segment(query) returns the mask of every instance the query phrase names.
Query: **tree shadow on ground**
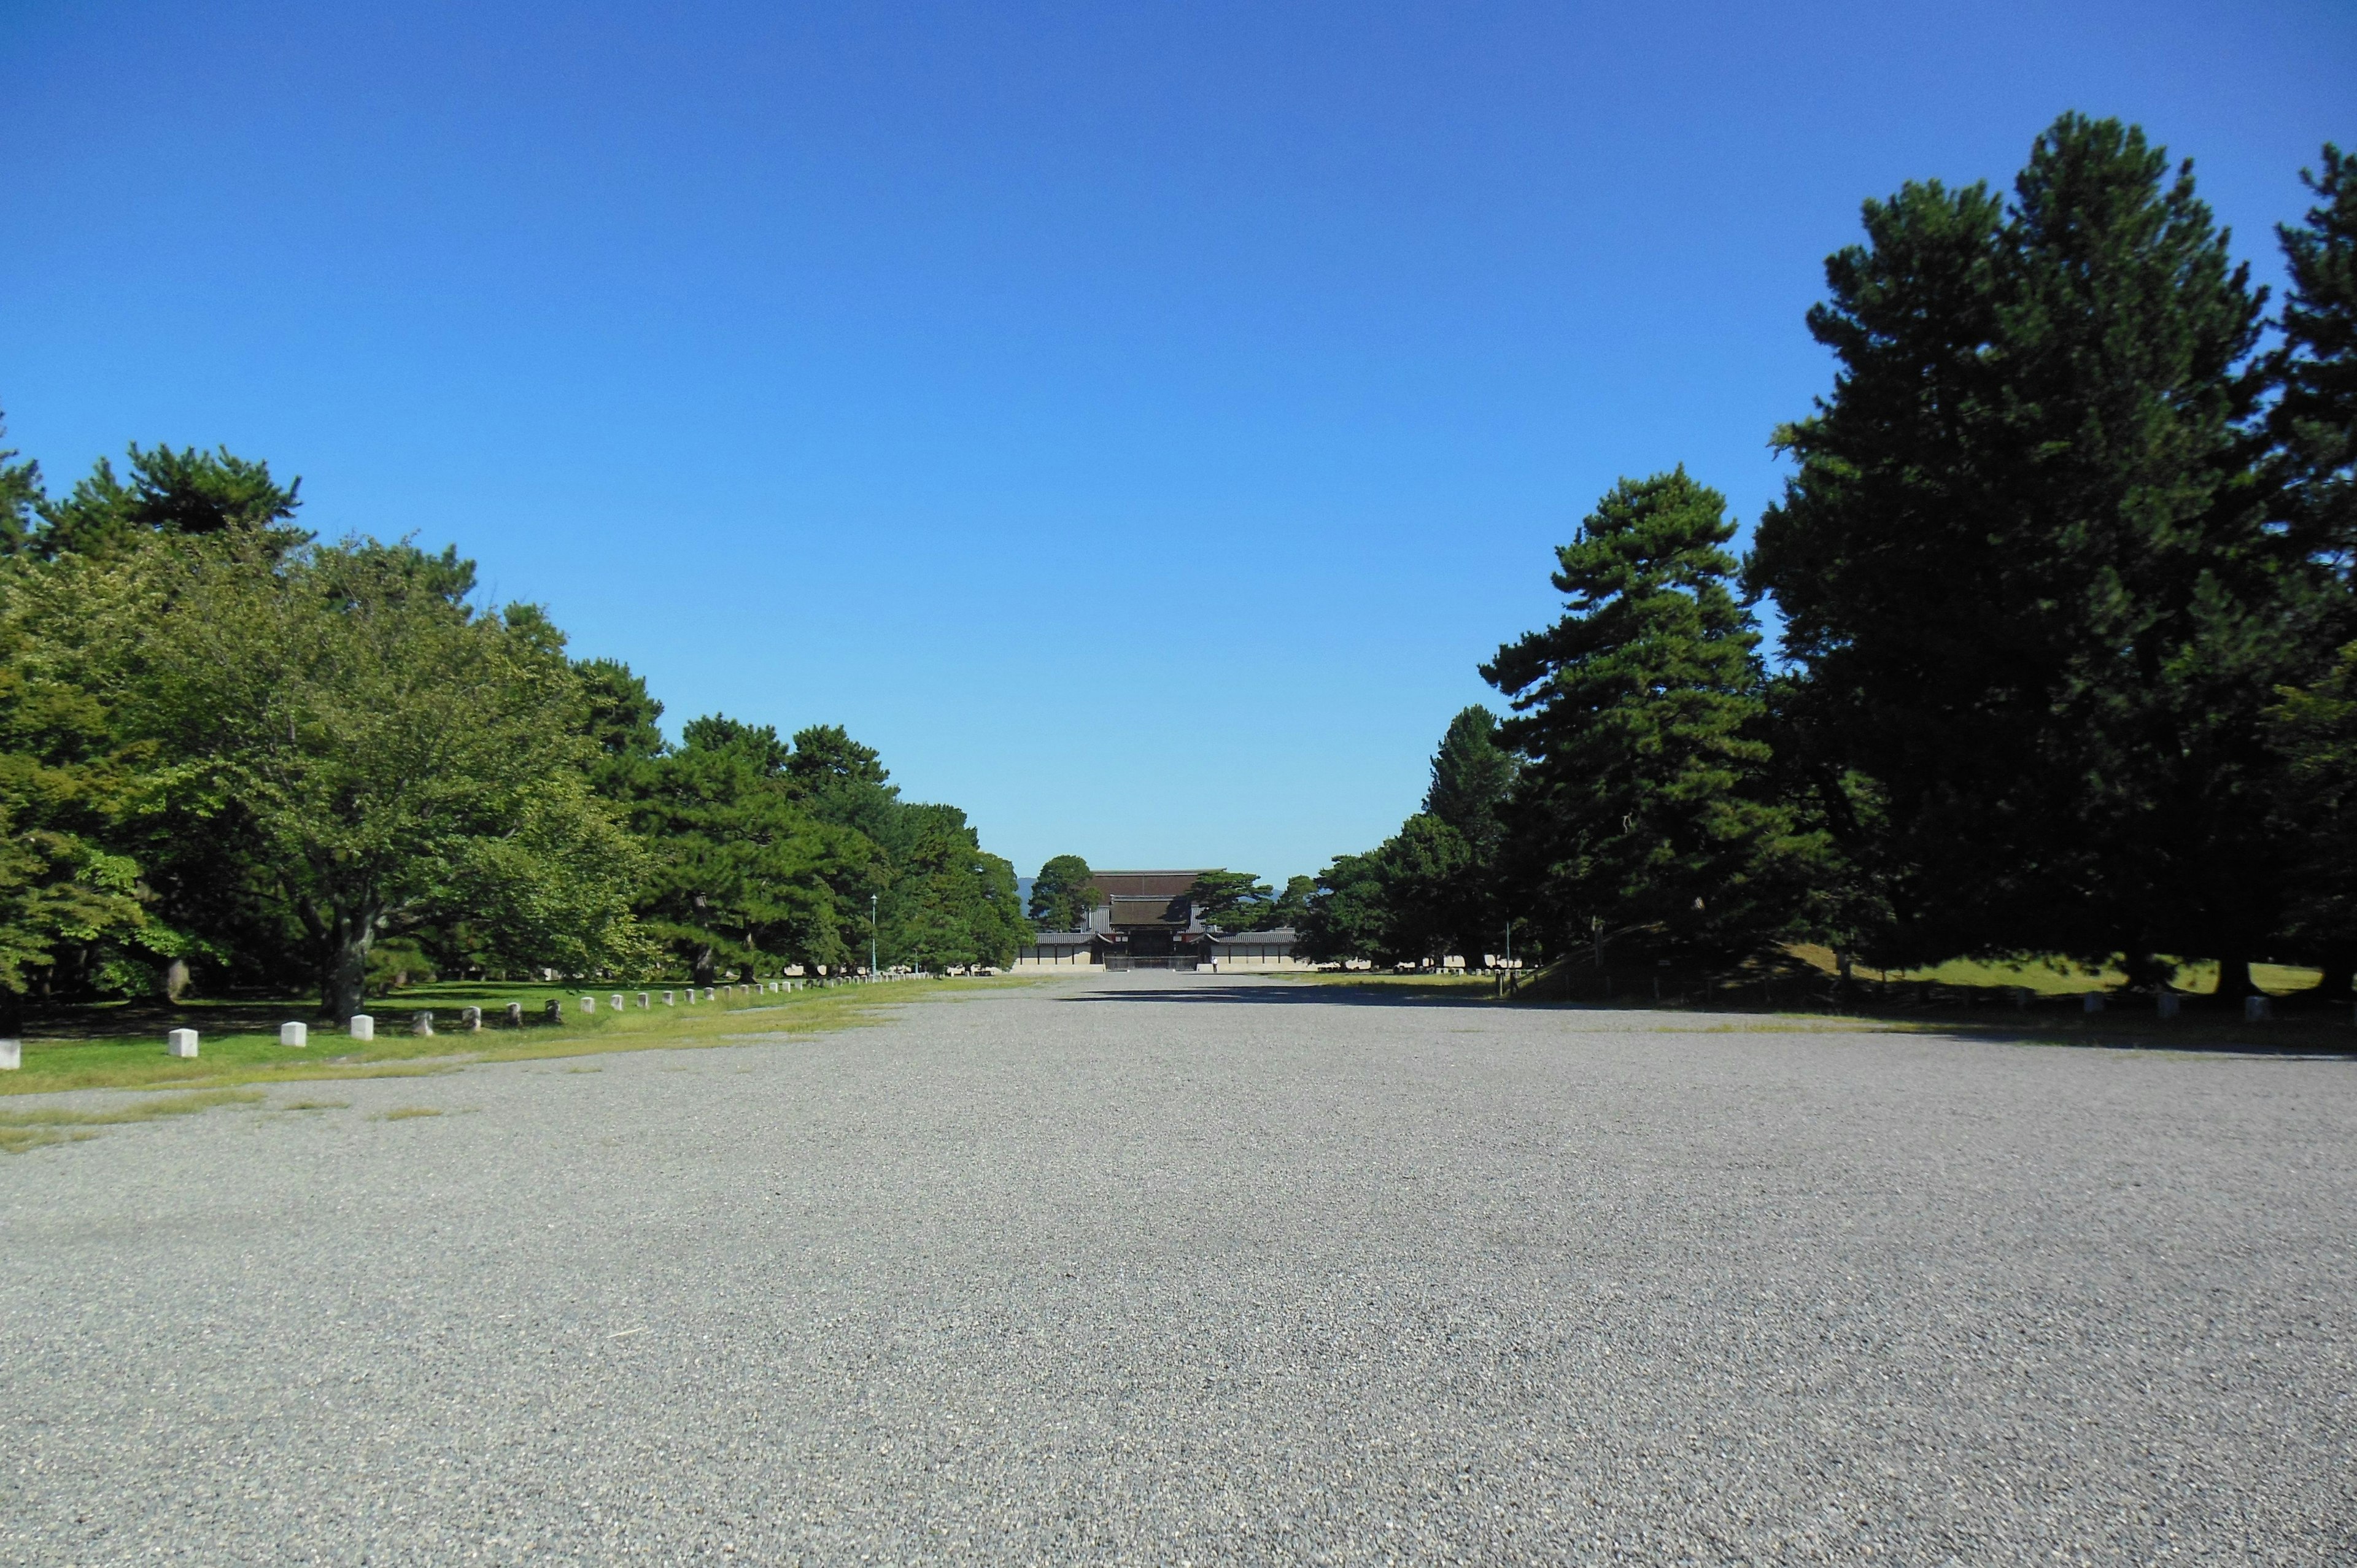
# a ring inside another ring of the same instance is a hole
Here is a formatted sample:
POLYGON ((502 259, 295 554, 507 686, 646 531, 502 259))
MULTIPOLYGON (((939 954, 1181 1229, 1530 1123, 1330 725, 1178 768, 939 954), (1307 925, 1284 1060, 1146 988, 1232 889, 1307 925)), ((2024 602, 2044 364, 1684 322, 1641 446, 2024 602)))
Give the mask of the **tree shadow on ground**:
POLYGON ((1480 987, 1462 983, 1264 982, 1250 985, 1177 980, 1168 984, 1099 990, 1055 999, 1060 1004, 1293 1008, 1319 1005, 1646 1017, 1653 1033, 1761 1033, 1859 1032, 1944 1035, 1993 1043, 2263 1057, 2349 1058, 2357 1056, 2357 1030, 2341 1012, 2309 1011, 2262 1023, 2245 1023, 2224 1011, 2190 1005, 2173 1021, 2130 1012, 2122 1004, 2089 1015, 2077 996, 2042 998, 2018 1009, 2003 994, 1961 997, 1852 995, 1846 1004, 1833 995, 1797 997, 1798 1006, 1726 995, 1603 1000, 1538 996, 1498 998, 1480 987))
POLYGON ((1154 1004, 1284 1006, 1321 1004, 1359 1006, 1409 1007, 1489 1007, 1497 1004, 1489 994, 1462 985, 1418 987, 1392 985, 1279 982, 1245 985, 1210 982, 1092 992, 1055 999, 1063 1004, 1154 1004))

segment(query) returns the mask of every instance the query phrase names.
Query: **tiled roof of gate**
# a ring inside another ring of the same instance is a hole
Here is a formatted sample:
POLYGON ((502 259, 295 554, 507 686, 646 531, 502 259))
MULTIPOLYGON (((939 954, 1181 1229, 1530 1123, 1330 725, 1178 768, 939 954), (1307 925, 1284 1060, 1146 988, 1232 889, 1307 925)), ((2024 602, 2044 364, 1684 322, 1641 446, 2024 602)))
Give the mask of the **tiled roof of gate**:
POLYGON ((1184 896, 1202 873, 1189 870, 1162 870, 1158 871, 1103 871, 1092 873, 1091 883, 1100 894, 1110 899, 1157 897, 1168 898, 1184 896))
POLYGON ((1191 916, 1191 908, 1182 891, 1179 896, 1134 897, 1116 896, 1111 898, 1111 921, 1115 926, 1160 925, 1180 927, 1187 925, 1191 916))

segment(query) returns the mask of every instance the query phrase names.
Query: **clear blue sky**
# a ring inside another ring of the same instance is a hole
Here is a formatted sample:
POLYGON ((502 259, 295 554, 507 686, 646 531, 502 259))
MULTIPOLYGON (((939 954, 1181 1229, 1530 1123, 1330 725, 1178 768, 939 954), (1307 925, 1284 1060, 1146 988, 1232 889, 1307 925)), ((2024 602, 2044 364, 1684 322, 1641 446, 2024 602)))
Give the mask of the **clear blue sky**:
POLYGON ((714 710, 786 729, 836 721, 879 747, 911 797, 956 802, 1023 872, 1066 850, 1104 865, 1222 864, 1281 876, 1377 842, 1418 801, 1430 747, 1498 643, 1551 617, 1550 551, 1613 478, 1684 462, 1752 518, 1780 481, 1766 439, 1829 380, 1801 321, 1862 199, 1913 177, 2009 179, 2037 131, 2064 108, 2132 118, 2181 155, 2263 275, 2321 140, 2357 143, 2357 5, 2316 3, 1652 5, 432 5, 10 4, 0 9, 0 140, 9 183, 0 249, 0 398, 17 445, 61 485, 128 440, 226 446, 303 478, 309 526, 457 542, 495 597, 544 602, 583 652, 628 660, 680 720, 714 710))

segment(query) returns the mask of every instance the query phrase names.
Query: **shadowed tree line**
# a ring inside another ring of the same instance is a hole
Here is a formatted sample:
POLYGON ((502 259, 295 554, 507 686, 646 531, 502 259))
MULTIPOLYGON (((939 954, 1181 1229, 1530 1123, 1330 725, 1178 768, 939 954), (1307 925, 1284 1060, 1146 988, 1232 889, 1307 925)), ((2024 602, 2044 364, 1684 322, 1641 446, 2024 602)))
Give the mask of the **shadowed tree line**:
POLYGON ((2175 959, 2217 960, 2224 994, 2247 993, 2254 959, 2315 964, 2343 997, 2357 966, 2357 162, 2330 145, 2305 177, 2314 205, 2277 232, 2290 281, 2277 311, 2196 194, 2191 170, 2121 123, 2065 115, 2038 139, 2010 193, 1925 181, 1864 206, 1864 241, 1834 253, 1808 328, 1836 362, 1831 390, 1772 438, 1794 469, 1740 558, 1724 498, 1680 469, 1615 485, 1556 554, 1562 618, 1504 646, 1480 671, 1510 702, 1507 718, 1469 708, 1443 737, 1425 807, 1384 844, 1327 867, 1304 925, 1311 955, 1388 961, 1499 951, 1508 922, 1535 957, 1625 949, 1718 961, 1805 940, 1879 968, 2040 953, 2123 965, 2135 983, 2164 982, 2175 959), (1780 633, 1770 658, 1758 616, 1769 604, 1780 633))
POLYGON ((1026 933, 1010 865, 985 853, 957 808, 902 801, 875 751, 827 725, 791 737, 715 714, 689 722, 674 745, 656 727, 662 709, 626 665, 567 659, 565 638, 537 606, 477 607, 471 562, 361 538, 326 545, 294 525, 299 489, 231 454, 132 446, 124 477, 104 460, 62 498, 47 495, 37 465, 0 452, 0 1034, 12 1034, 27 1003, 243 988, 315 988, 328 1014, 348 1016, 371 990, 436 975, 747 978, 790 965, 865 965, 872 939, 885 965, 1006 964, 1026 933))

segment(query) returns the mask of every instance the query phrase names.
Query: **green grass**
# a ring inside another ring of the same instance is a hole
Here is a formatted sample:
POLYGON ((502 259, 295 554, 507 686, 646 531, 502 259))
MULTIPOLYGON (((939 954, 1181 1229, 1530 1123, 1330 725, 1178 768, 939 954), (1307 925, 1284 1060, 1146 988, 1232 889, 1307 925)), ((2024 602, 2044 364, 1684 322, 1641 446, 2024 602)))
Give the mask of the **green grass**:
MULTIPOLYGON (((2127 977, 2118 970, 2088 968, 2064 960, 1999 962, 1957 960, 1929 968, 1889 972, 1889 980, 1964 986, 2023 987, 2043 995, 2074 995, 2125 984, 2127 977)), ((2258 963, 2252 966, 2254 983, 2264 992, 2281 997, 2319 984, 2322 974, 2315 969, 2258 963)), ((2214 993, 2218 966, 2213 960, 2178 964, 2170 983, 2177 989, 2194 995, 2214 993)), ((1824 952, 1820 967, 1832 970, 1831 952, 1824 952)), ((1885 972, 1867 969, 1859 973, 1878 979, 1885 972)))
POLYGON ((1297 977, 1306 983, 1354 988, 1436 1001, 1660 1012, 1663 1033, 1908 1032, 1976 1036, 2029 1044, 2276 1054, 2357 1055, 2357 1033, 2349 1006, 2302 1004, 2295 994, 2320 979, 2316 971, 2254 965, 2257 983, 2284 1001, 2275 1020, 2246 1024, 2237 1004, 2212 1000, 2216 965, 2181 965, 2175 983, 2190 993, 2179 1018, 2162 1021, 2150 996, 2117 995, 2102 1014, 2085 1014, 2081 996, 2125 979, 2061 962, 1953 963, 1903 975, 1860 968, 1846 998, 1835 992, 1831 952, 1804 947, 1726 970, 1661 968, 1632 955, 1607 967, 1614 983, 1609 999, 1594 972, 1576 963, 1567 972, 1538 972, 1523 996, 1495 1000, 1491 976, 1366 972, 1321 972, 1297 977), (2015 990, 2029 992, 2027 1005, 2015 1006, 2015 990))
POLYGON ((94 1111, 78 1111, 42 1107, 9 1106, 0 1110, 0 1152, 17 1153, 56 1142, 77 1141, 98 1135, 87 1129, 146 1122, 197 1113, 224 1106, 253 1107, 267 1100, 264 1092, 240 1090, 220 1090, 187 1093, 94 1111))
POLYGON ((24 1044, 22 1069, 0 1075, 0 1098, 71 1090, 247 1085, 301 1080, 416 1076, 450 1071, 471 1062, 576 1057, 610 1052, 708 1047, 755 1036, 796 1036, 855 1026, 876 1020, 889 1004, 1033 981, 1026 979, 916 980, 754 995, 738 1000, 614 1013, 604 1005, 611 987, 593 993, 541 986, 439 986, 417 988, 371 1004, 380 1037, 364 1043, 318 1024, 307 1048, 279 1046, 274 1020, 307 1018, 313 1007, 296 1003, 220 1002, 167 1009, 150 1004, 94 1006, 34 1021, 24 1044), (495 1018, 509 1001, 523 1002, 529 1018, 549 996, 574 999, 562 1023, 421 1037, 407 1034, 409 1014, 429 1007, 445 1031, 456 1024, 458 1007, 476 1004, 495 1018), (191 1061, 165 1055, 165 1030, 183 1026, 199 1029, 201 1055, 191 1061), (581 994, 597 994, 601 1006, 593 1017, 576 1010, 581 994))
POLYGON ((1496 986, 1492 975, 1426 972, 1405 972, 1374 971, 1310 972, 1280 972, 1268 977, 1311 984, 1364 989, 1391 993, 1442 999, 1490 996, 1496 986))

